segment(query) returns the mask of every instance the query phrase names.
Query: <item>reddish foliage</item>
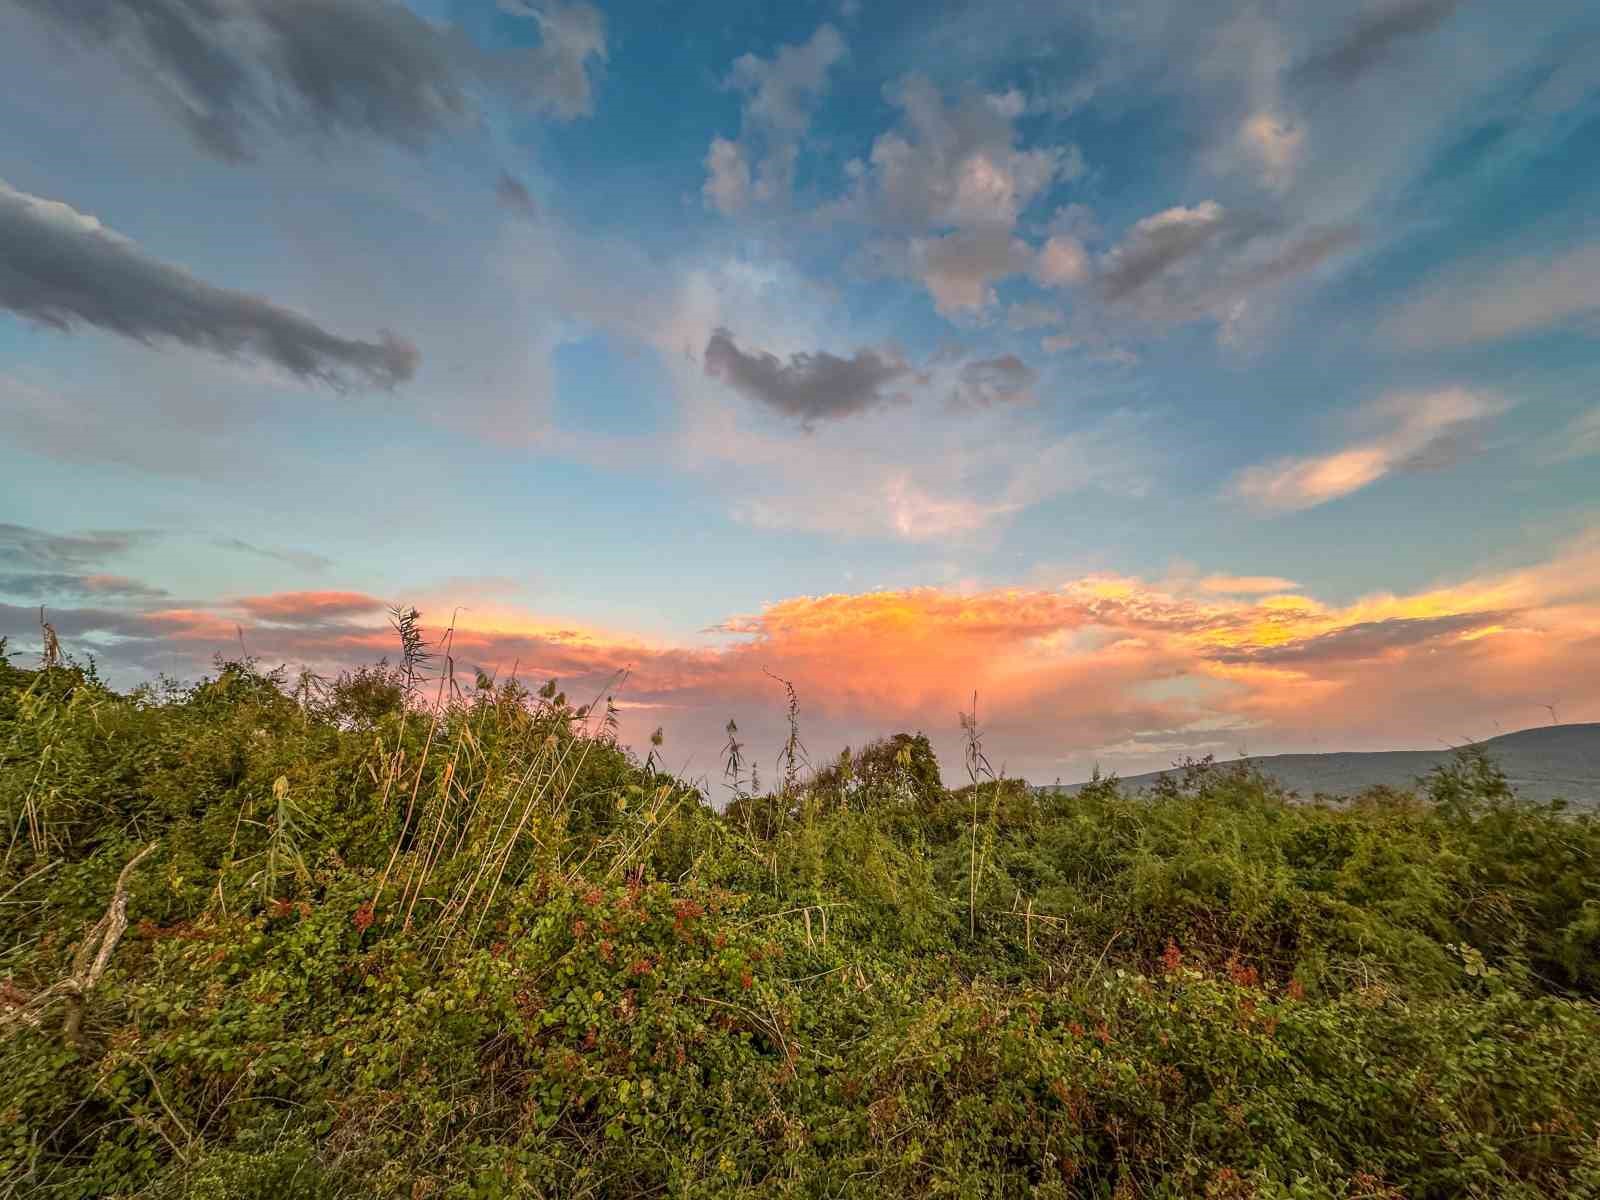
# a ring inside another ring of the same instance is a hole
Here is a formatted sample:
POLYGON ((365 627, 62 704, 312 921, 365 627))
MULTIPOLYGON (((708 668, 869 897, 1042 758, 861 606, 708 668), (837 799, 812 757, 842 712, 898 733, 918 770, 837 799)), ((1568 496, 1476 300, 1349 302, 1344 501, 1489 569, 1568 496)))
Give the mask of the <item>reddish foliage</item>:
POLYGON ((1239 963, 1236 957, 1230 957, 1227 964, 1228 975, 1235 984, 1242 987, 1254 987, 1259 985, 1259 973, 1254 966, 1239 963))
POLYGON ((358 931, 365 932, 375 921, 375 912, 373 904, 369 901, 360 905, 353 915, 353 923, 358 931))
POLYGON ((1162 958, 1163 969, 1168 973, 1174 972, 1180 967, 1182 960, 1181 951, 1173 940, 1168 939, 1162 958))

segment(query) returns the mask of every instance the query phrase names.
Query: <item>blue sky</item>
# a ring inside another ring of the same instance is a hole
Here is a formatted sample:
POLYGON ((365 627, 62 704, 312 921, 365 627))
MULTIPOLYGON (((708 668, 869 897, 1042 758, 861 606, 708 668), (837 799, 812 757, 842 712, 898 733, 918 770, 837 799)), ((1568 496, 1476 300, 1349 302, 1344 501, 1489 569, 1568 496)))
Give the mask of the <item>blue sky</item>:
MULTIPOLYGON (((394 0, 221 0, 209 10, 165 0, 16 0, 0 9, 0 58, 12 114, 0 129, 0 504, 3 635, 31 645, 30 605, 49 604, 114 671, 195 670, 250 596, 339 592, 495 613, 484 642, 584 627, 588 645, 640 660, 641 713, 664 713, 699 752, 733 705, 765 711, 734 662, 793 663, 791 615, 823 601, 910 604, 925 622, 1134 580, 1146 606, 1208 604, 1250 630, 1273 597, 1302 597, 1307 641, 1377 621, 1439 621, 1443 590, 1479 625, 1393 626, 1380 652, 1268 671, 1280 641, 1254 643, 1254 677, 1197 644, 1089 635, 1124 626, 1079 606, 1042 631, 1026 621, 995 657, 950 657, 995 693, 995 729, 1032 773, 1162 765, 1179 745, 1218 750, 1217 727, 1261 747, 1302 749, 1312 731, 1369 746, 1535 721, 1533 692, 1566 691, 1573 713, 1600 702, 1564 665, 1595 650, 1589 603, 1506 580, 1570 578, 1591 552, 1600 487, 1600 20, 1586 3, 1550 1, 1529 12, 1477 0, 1373 0, 1344 4, 696 5, 394 0), (1048 680, 1070 664, 1117 677, 1091 730, 1039 722, 1039 706, 1073 712, 1048 680), (1411 717, 1364 712, 1363 689, 1429 681, 1439 654, 1464 655, 1445 700, 1411 717), (686 656, 709 674, 689 687, 652 655, 686 656), (96 530, 128 535, 96 561, 73 539, 96 530), (72 583, 75 572, 137 581, 148 595, 72 583), (1161 678, 1190 679, 1163 708, 1144 701, 1161 678), (1512 610, 1462 598, 1516 593, 1512 610), (1223 576, 1276 582, 1229 592, 1223 576), (216 618, 179 629, 167 611, 216 618)), ((946 731, 968 680, 875 689, 843 646, 831 672, 805 654, 824 737, 855 740, 906 722, 946 731)), ((326 640, 327 612, 258 631, 265 650, 331 667, 364 642, 326 640)), ((550 659, 581 676, 593 666, 566 649, 550 659)))

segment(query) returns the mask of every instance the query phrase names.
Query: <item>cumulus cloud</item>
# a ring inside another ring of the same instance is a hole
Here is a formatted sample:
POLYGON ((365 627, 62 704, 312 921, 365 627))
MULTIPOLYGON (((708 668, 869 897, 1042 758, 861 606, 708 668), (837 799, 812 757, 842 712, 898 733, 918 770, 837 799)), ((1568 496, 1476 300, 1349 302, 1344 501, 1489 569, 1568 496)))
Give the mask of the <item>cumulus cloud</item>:
POLYGON ((1061 287, 1075 285, 1084 281, 1090 274, 1089 257, 1081 242, 1069 235, 1059 234, 1049 238, 1041 248, 1033 267, 1034 279, 1048 287, 1061 287))
MULTIPOLYGON (((940 237, 912 238, 899 264, 900 272, 920 281, 933 299, 938 312, 947 317, 980 312, 996 302, 995 282, 1026 270, 1034 258, 1027 244, 1000 225, 953 232, 940 237)), ((895 255, 891 249, 889 256, 893 263, 895 255)))
POLYGON ((1549 255, 1529 255, 1494 264, 1472 264, 1431 282, 1405 301, 1382 322, 1381 336, 1392 345, 1417 350, 1492 342, 1578 324, 1593 328, 1600 319, 1600 291, 1594 284, 1600 276, 1600 243, 1587 243, 1549 255))
POLYGON ((724 86, 745 94, 738 140, 714 137, 704 161, 708 175, 702 191, 707 202, 726 215, 738 214, 752 203, 768 203, 788 199, 801 143, 809 128, 812 111, 826 90, 830 71, 848 52, 843 37, 833 25, 823 23, 806 42, 782 46, 770 60, 747 53, 735 60, 724 86))
POLYGON ((912 75, 885 89, 885 97, 901 112, 900 126, 876 137, 867 162, 855 164, 856 185, 842 209, 886 227, 916 231, 996 227, 1012 230, 1022 212, 1058 178, 1073 178, 1085 170, 1081 154, 1073 147, 1058 146, 1021 149, 1015 124, 1016 111, 974 92, 949 105, 930 79, 912 75))
POLYGON ((1460 6, 1462 0, 1383 0, 1376 4, 1369 4, 1366 11, 1343 36, 1313 53, 1296 66, 1294 73, 1299 80, 1309 83, 1328 82, 1347 85, 1389 58, 1405 41, 1431 33, 1445 22, 1460 6))
POLYGON ((742 350, 727 329, 717 329, 705 347, 703 359, 706 373, 723 381, 739 393, 786 416, 798 418, 802 426, 809 427, 817 421, 846 417, 904 398, 904 391, 891 391, 891 385, 908 382, 916 372, 902 359, 886 350, 864 349, 847 358, 820 351, 796 353, 785 360, 765 350, 742 350))
POLYGON ((726 215, 734 215, 744 210, 749 204, 752 193, 752 173, 743 149, 738 142, 717 136, 713 138, 704 163, 708 175, 702 190, 707 203, 726 215))
POLYGON ((1362 489, 1396 471, 1445 466, 1471 450, 1471 438, 1487 420, 1505 409, 1504 401, 1457 387, 1429 393, 1392 395, 1369 407, 1359 416, 1363 422, 1388 426, 1381 432, 1326 455, 1283 459, 1245 469, 1232 482, 1235 493, 1263 509, 1288 511, 1313 507, 1362 489))
POLYGON ((593 5, 555 0, 499 0, 502 11, 536 21, 542 37, 539 46, 496 54, 481 51, 459 31, 437 27, 394 0, 24 0, 23 6, 77 42, 112 50, 204 150, 225 161, 249 161, 267 135, 372 138, 418 150, 441 134, 467 126, 476 116, 469 92, 475 81, 497 85, 534 110, 569 118, 591 111, 590 61, 607 57, 603 20, 593 5))
POLYGON ((308 317, 247 293, 216 287, 179 268, 146 255, 135 243, 64 203, 31 196, 0 182, 0 306, 26 319, 64 331, 82 323, 144 343, 169 341, 228 357, 248 357, 272 365, 301 378, 339 388, 361 383, 388 389, 412 377, 420 356, 412 345, 386 332, 375 343, 335 336, 308 317))

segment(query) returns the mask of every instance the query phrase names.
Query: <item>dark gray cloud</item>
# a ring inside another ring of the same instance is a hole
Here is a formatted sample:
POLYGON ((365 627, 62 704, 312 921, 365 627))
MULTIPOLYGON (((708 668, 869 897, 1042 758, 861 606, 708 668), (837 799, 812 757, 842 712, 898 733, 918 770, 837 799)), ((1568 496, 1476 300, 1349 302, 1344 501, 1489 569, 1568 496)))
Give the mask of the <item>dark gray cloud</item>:
POLYGON ((1359 623, 1297 642, 1241 653, 1218 656, 1221 661, 1243 661, 1278 665, 1369 660, 1393 651, 1419 645, 1452 635, 1461 634, 1508 621, 1514 615, 1506 612, 1478 612, 1427 618, 1401 618, 1359 623))
POLYGON ((1233 212, 1210 200, 1193 207, 1175 207, 1136 222, 1123 241, 1102 260, 1096 283, 1105 299, 1114 302, 1127 299, 1156 281, 1178 265, 1223 242, 1239 243, 1248 240, 1263 229, 1265 223, 1259 218, 1233 212))
POLYGON ((1031 400, 1038 375, 1034 369, 1013 353, 997 357, 967 362, 960 368, 951 398, 956 404, 983 407, 1031 400))
POLYGON ((1363 17, 1338 41, 1303 60, 1294 70, 1295 79, 1308 83, 1328 82, 1350 83, 1386 58, 1397 45, 1407 39, 1428 34, 1444 23, 1460 5, 1461 0, 1394 0, 1363 17))
POLYGON ((589 3, 501 1, 502 10, 537 21, 543 38, 539 46, 492 55, 477 49, 459 30, 438 28, 395 0, 19 0, 23 7, 76 41, 113 50, 206 151, 226 161, 250 161, 265 134, 368 137, 419 150, 437 136, 476 119, 469 91, 476 79, 500 84, 529 106, 570 118, 591 108, 589 59, 606 57, 603 20, 589 3))
POLYGON ((252 555, 280 562, 308 571, 321 571, 333 565, 332 560, 322 555, 309 551, 292 548, 261 546, 236 538, 213 538, 212 545, 218 548, 252 555))
POLYGON ((84 323, 144 343, 172 341, 229 357, 248 357, 270 363, 300 377, 339 388, 361 383, 389 388, 412 377, 420 356, 412 345, 386 332, 375 343, 338 337, 305 316, 246 293, 215 287, 179 268, 146 256, 135 243, 65 204, 29 196, 0 182, 0 308, 63 331, 84 323))
POLYGON ((803 426, 810 427, 815 421, 846 417, 901 399, 904 394, 890 390, 893 384, 911 381, 916 374, 911 366, 897 356, 879 350, 863 349, 846 359, 826 352, 792 354, 786 362, 770 352, 741 350, 727 330, 721 328, 713 332, 704 352, 705 373, 720 379, 743 395, 782 414, 798 418, 803 426))
POLYGON ((532 218, 538 215, 538 207, 525 185, 520 180, 502 170, 496 185, 496 198, 502 206, 517 215, 527 218, 532 218))
POLYGON ((167 591, 126 577, 102 574, 87 575, 58 572, 0 573, 0 593, 43 604, 60 598, 110 600, 153 600, 169 596, 167 591))
POLYGON ((0 566, 53 572, 91 567, 128 550, 152 537, 151 533, 136 531, 93 531, 75 535, 54 534, 18 524, 0 523, 0 566))

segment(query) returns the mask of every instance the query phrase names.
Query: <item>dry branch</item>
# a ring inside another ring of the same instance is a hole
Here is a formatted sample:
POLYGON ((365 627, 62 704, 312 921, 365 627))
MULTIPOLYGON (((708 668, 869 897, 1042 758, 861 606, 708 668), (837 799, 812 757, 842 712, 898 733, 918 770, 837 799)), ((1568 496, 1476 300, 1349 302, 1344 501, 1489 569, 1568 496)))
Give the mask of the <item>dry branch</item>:
POLYGON ((105 913, 90 930, 75 953, 70 974, 31 997, 17 1002, 7 997, 0 1000, 0 1035, 6 1035, 16 1026, 41 1027, 50 1004, 61 999, 67 1008, 62 1030, 64 1040, 77 1041, 80 1035, 85 996, 98 984, 108 968, 113 954, 127 926, 128 884, 133 872, 140 863, 157 849, 159 843, 150 843, 125 864, 119 875, 112 898, 105 913))

